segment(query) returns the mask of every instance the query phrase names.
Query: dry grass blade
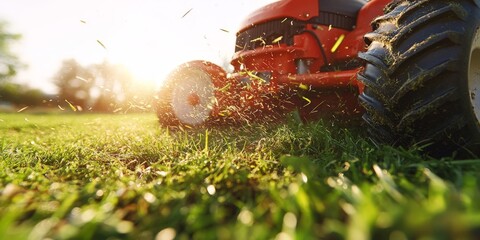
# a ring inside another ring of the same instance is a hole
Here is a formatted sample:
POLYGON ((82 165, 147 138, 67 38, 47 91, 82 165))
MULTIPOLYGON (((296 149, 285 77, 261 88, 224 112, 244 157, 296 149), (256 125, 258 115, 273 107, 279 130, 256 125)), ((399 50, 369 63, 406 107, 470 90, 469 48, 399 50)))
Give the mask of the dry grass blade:
POLYGON ((90 82, 88 80, 79 76, 76 76, 75 78, 85 82, 90 82))
POLYGON ((97 43, 101 45, 105 50, 107 50, 106 46, 99 40, 97 40, 97 43))
POLYGON ((283 36, 279 36, 281 37, 278 37, 272 41, 272 45, 273 44, 280 42, 283 38, 283 36))
POLYGON ((76 112, 77 110, 77 109, 72 103, 65 99, 65 101, 69 106, 72 110, 72 111, 76 112))
POLYGON ((190 9, 184 14, 183 14, 181 18, 183 18, 189 14, 193 9, 192 7, 191 9, 190 9))
POLYGON ((332 53, 336 52, 341 44, 345 38, 345 36, 343 33, 342 36, 341 34, 332 48, 331 51, 332 53))
POLYGON ((22 112, 28 108, 28 106, 27 106, 25 107, 24 107, 17 111, 18 113, 22 112))

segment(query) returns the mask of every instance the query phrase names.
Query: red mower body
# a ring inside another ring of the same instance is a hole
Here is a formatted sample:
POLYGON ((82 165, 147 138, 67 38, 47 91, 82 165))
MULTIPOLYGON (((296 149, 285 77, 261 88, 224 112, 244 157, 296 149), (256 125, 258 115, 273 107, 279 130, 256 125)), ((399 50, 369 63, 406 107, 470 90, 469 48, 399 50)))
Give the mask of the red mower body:
MULTIPOLYGON (((204 68, 204 72, 210 75, 215 87, 215 103, 210 112, 210 119, 254 119, 272 116, 276 117, 297 108, 304 120, 313 119, 320 115, 357 114, 361 112, 357 97, 364 87, 355 77, 364 64, 357 59, 358 52, 365 51, 364 35, 372 30, 370 24, 376 17, 381 15, 389 0, 373 0, 369 1, 359 0, 281 0, 265 6, 250 14, 243 23, 237 35, 234 55, 231 61, 234 71, 229 75, 217 67, 213 73, 211 63, 205 62, 203 67, 194 62, 189 67, 204 68)), ((195 99, 198 96, 186 96, 186 102, 195 99)), ((188 64, 175 71, 186 71, 188 64)))
POLYGON ((303 109, 305 105, 310 105, 301 115, 307 115, 328 109, 329 112, 338 110, 359 112, 360 108, 357 103, 357 94, 363 90, 362 84, 356 80, 356 76, 363 64, 357 60, 358 52, 365 50, 364 35, 371 30, 370 23, 378 16, 382 15, 384 7, 391 1, 385 0, 374 0, 369 2, 346 0, 342 1, 334 0, 283 0, 268 5, 250 14, 243 23, 241 28, 238 32, 234 56, 231 63, 234 67, 234 72, 231 76, 234 82, 261 82, 255 85, 258 92, 254 99, 258 99, 262 93, 279 94, 278 91, 290 91, 299 88, 307 97, 301 96, 289 106, 303 109), (344 99, 343 107, 337 105, 344 99))
POLYGON ((382 14, 385 5, 391 1, 385 0, 374 0, 369 2, 346 0, 342 1, 334 0, 283 0, 266 6, 254 12, 247 17, 237 35, 235 54, 231 62, 235 69, 234 72, 241 73, 247 70, 261 72, 265 71, 272 72, 272 80, 278 80, 283 83, 296 83, 285 79, 295 78, 299 75, 310 74, 298 78, 303 80, 311 79, 305 83, 321 87, 334 85, 338 82, 329 76, 331 72, 341 72, 344 68, 348 72, 354 69, 352 61, 356 61, 358 52, 365 50, 364 35, 371 30, 370 24, 374 18, 382 14), (322 3, 330 3, 327 5, 341 5, 337 8, 352 8, 342 13, 322 11, 322 3), (361 7, 356 14, 347 13, 349 11, 356 12, 355 8, 361 7), (355 6, 351 7, 347 5, 355 2, 355 6), (305 63, 298 64, 299 60, 305 63), (317 75, 325 72, 325 75, 317 75))

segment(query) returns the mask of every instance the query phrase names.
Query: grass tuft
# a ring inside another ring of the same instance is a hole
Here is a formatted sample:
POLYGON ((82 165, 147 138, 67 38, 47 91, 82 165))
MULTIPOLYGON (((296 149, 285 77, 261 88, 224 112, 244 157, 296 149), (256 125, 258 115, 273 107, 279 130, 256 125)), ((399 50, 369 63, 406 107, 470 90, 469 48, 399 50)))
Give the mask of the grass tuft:
POLYGON ((272 239, 418 239, 477 239, 480 235, 480 191, 478 187, 480 160, 453 161, 449 159, 431 159, 420 155, 416 149, 398 149, 385 146, 376 147, 368 142, 357 129, 346 129, 319 122, 305 125, 293 120, 273 125, 255 125, 179 131, 169 131, 159 127, 154 115, 36 115, 18 113, 14 114, 0 114, 0 198, 0 236, 13 239, 155 239, 272 239))

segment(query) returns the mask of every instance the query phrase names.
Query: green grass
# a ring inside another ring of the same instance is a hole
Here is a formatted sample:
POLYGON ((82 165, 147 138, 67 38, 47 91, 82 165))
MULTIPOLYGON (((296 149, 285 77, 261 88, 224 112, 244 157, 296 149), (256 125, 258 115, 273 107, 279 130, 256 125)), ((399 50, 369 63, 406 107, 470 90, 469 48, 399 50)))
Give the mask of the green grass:
POLYGON ((430 159, 422 156, 415 151, 374 146, 354 129, 347 130, 320 123, 304 125, 293 122, 271 125, 253 125, 182 131, 169 131, 159 127, 153 114, 135 115, 58 115, 0 114, 0 239, 168 239, 172 237, 179 239, 473 239, 480 238, 480 190, 478 184, 480 173, 480 160, 451 161, 451 159, 430 159))

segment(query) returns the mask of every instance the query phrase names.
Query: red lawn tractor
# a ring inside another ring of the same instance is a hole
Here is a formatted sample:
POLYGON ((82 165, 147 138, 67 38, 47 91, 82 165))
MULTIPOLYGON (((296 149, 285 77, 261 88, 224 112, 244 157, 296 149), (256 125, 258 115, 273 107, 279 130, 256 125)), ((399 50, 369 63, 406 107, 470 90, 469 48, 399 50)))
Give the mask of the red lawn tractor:
POLYGON ((341 116, 349 118, 358 118, 362 115, 371 136, 376 142, 402 146, 422 145, 428 153, 439 155, 449 155, 456 151, 475 157, 480 155, 480 0, 370 0, 281 0, 266 6, 250 14, 243 23, 237 34, 235 53, 231 62, 234 68, 233 73, 228 73, 220 67, 205 61, 194 61, 183 64, 170 74, 158 93, 157 112, 160 123, 165 126, 180 126, 185 125, 193 127, 233 121, 246 121, 273 119, 296 109, 304 120, 314 119, 320 116, 341 116))

